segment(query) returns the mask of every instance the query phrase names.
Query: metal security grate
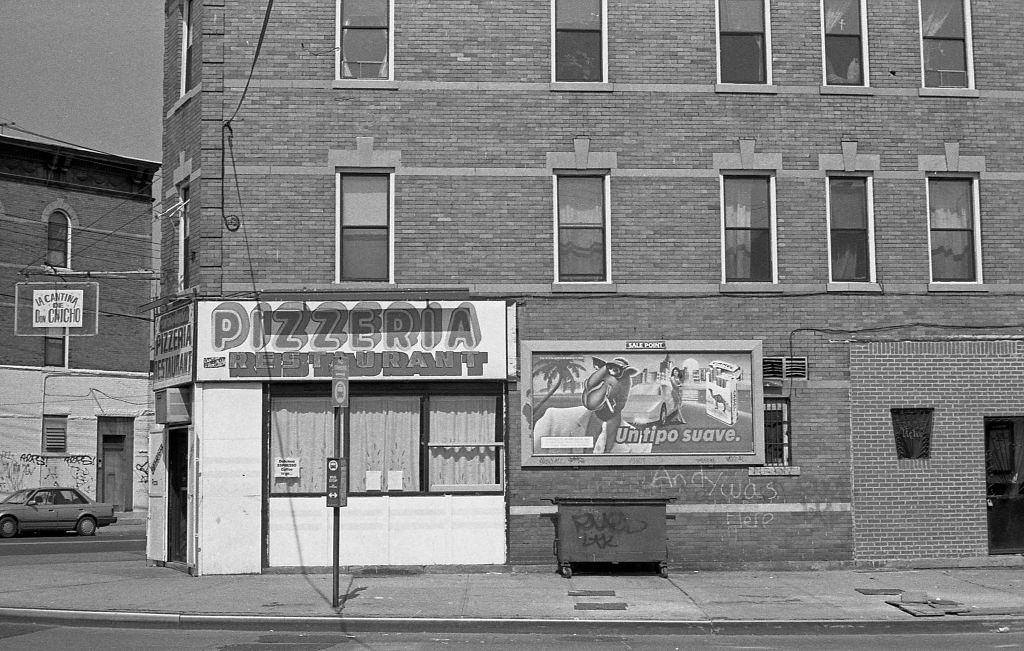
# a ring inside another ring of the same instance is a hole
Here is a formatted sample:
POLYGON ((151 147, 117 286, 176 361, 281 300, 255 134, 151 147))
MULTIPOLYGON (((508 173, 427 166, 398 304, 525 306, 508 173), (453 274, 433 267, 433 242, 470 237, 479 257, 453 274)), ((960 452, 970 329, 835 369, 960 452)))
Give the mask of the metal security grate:
POLYGON ((933 408, 892 408, 891 413, 892 422, 898 459, 928 459, 930 454, 930 443, 933 421, 933 408))
POLYGON ((765 397, 764 402, 765 460, 765 465, 778 466, 792 466, 791 451, 791 436, 789 412, 789 398, 765 397))

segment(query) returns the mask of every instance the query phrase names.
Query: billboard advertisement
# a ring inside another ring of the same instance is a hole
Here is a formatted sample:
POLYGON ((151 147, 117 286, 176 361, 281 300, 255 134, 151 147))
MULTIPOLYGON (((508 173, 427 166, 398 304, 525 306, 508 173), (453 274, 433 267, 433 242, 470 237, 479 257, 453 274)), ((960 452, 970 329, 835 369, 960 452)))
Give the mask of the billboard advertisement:
POLYGON ((198 305, 196 344, 197 348, 196 381, 257 380, 331 380, 336 357, 347 358, 350 378, 354 381, 362 379, 507 379, 507 310, 505 301, 420 301, 201 301, 198 305))
POLYGON ((580 465, 763 464, 763 399, 761 389, 761 344, 754 340, 694 341, 667 341, 523 342, 523 465, 580 465))

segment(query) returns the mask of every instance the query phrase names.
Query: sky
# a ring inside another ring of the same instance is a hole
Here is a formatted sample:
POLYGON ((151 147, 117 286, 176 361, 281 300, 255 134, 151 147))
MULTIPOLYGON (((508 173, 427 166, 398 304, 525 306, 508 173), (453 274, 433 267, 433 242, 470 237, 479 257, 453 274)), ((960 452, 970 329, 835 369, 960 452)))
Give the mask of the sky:
MULTIPOLYGON (((164 0, 0 0, 0 123, 12 122, 24 129, 110 153, 155 161, 161 160, 161 127, 164 0)), ((10 129, 0 129, 0 133, 17 137, 32 137, 10 129)))

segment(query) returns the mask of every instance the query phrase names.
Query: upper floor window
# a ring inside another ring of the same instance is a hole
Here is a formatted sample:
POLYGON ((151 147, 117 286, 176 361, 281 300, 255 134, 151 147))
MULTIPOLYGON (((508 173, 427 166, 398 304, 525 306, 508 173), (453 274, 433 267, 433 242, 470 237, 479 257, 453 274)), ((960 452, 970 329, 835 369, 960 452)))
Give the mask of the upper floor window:
POLYGON ((770 29, 768 19, 768 0, 718 0, 719 31, 718 35, 719 57, 719 83, 760 84, 771 84, 770 61, 770 29))
POLYGON ((338 211, 337 248, 337 281, 389 281, 391 272, 392 173, 338 173, 339 207, 338 211))
POLYGON ((554 82, 605 82, 605 43, 604 0, 554 0, 554 82))
POLYGON ((865 85, 865 76, 867 56, 863 0, 823 0, 822 9, 824 57, 825 66, 824 85, 865 85))
POLYGON ((556 278, 558 282, 608 282, 609 255, 608 230, 608 175, 556 175, 555 186, 557 214, 556 219, 556 278))
POLYGON ((67 367, 67 348, 68 338, 63 328, 48 328, 46 334, 43 338, 43 366, 50 366, 67 367))
POLYGON ((193 56, 194 56, 193 44, 194 40, 194 17, 193 12, 194 0, 184 0, 181 11, 181 73, 180 94, 183 95, 195 85, 193 56))
POLYGON ((873 227, 871 201, 872 188, 870 177, 828 177, 828 207, 830 262, 830 279, 834 282, 874 282, 873 237, 873 227))
POLYGON ((933 282, 980 282, 980 236, 977 215, 977 188, 975 179, 951 178, 928 178, 928 201, 931 259, 931 277, 933 282))
POLYGON ((70 219, 66 214, 60 211, 56 211, 49 216, 47 222, 47 264, 53 267, 64 268, 70 268, 70 219))
POLYGON ((182 290, 191 286, 191 254, 189 209, 190 203, 190 189, 187 184, 183 184, 178 187, 180 205, 176 227, 177 233, 177 246, 178 250, 177 261, 177 275, 178 289, 182 290))
POLYGON ((389 0, 339 0, 338 66, 339 77, 345 79, 389 79, 391 75, 391 9, 389 0))
POLYGON ((724 282, 775 282, 775 257, 774 178, 770 176, 722 176, 724 282))
POLYGON ((972 64, 970 30, 970 4, 965 0, 920 0, 923 75, 925 87, 944 87, 967 88, 972 86, 972 64))

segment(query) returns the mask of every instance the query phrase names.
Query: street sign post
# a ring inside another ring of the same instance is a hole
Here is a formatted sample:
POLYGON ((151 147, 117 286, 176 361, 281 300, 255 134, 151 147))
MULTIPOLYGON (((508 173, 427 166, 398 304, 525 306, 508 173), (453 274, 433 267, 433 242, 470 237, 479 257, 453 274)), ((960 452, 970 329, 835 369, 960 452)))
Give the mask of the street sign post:
POLYGON ((341 439, 341 431, 348 405, 349 381, 349 361, 347 356, 340 354, 335 357, 332 369, 332 398, 337 408, 335 412, 335 426, 334 457, 327 460, 327 506, 333 509, 333 594, 332 603, 334 608, 339 607, 340 571, 340 507, 347 506, 347 460, 342 458, 341 439))
POLYGON ((339 458, 327 458, 327 465, 326 481, 327 499, 327 507, 332 508, 338 508, 347 506, 346 465, 346 460, 339 458))

